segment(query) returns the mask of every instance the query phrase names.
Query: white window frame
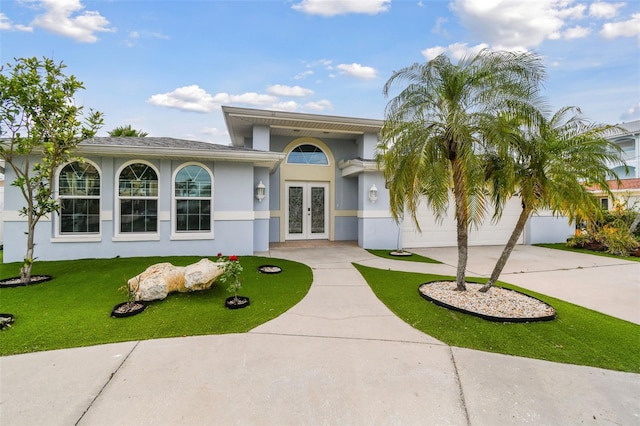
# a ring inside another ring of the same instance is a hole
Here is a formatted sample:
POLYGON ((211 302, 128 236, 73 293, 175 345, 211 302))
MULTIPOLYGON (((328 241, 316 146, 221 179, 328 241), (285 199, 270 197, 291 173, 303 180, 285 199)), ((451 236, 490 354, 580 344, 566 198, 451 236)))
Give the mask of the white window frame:
POLYGON ((63 242, 67 241, 82 242, 92 242, 101 241, 102 237, 102 209, 103 179, 102 171, 98 164, 93 161, 85 159, 81 159, 67 162, 57 168, 55 174, 54 189, 55 187, 54 196, 58 203, 63 199, 99 199, 99 228, 98 232, 77 232, 61 232, 61 227, 62 221, 59 214, 54 215, 54 237, 50 240, 53 242, 63 242), (65 167, 76 162, 87 163, 96 169, 99 177, 99 196, 60 196, 60 180, 61 174, 65 167))
POLYGON ((193 240, 214 239, 214 177, 211 169, 202 163, 198 162, 185 162, 176 167, 172 174, 171 183, 171 214, 172 230, 170 240, 193 240), (211 192, 209 197, 188 197, 194 200, 210 200, 210 230, 204 231, 177 231, 177 200, 183 198, 175 196, 176 188, 176 176, 182 169, 189 166, 197 166, 203 168, 209 175, 211 183, 211 192))
POLYGON ((156 166, 148 161, 139 159, 124 162, 117 170, 114 177, 114 205, 115 217, 113 222, 114 228, 114 234, 113 241, 155 241, 160 240, 160 228, 161 216, 160 207, 161 179, 160 172, 156 166), (158 223, 156 232, 134 233, 124 233, 120 231, 121 219, 121 198, 131 199, 133 197, 121 197, 119 188, 120 180, 120 175, 124 169, 133 164, 145 164, 154 170, 156 174, 158 187, 156 196, 151 196, 135 197, 135 199, 139 199, 156 200, 157 206, 157 219, 158 223))
POLYGON ((331 163, 329 157, 325 151, 321 147, 314 143, 307 142, 303 142, 296 145, 288 152, 286 160, 286 164, 290 166, 304 166, 325 167, 329 167, 331 163), (327 161, 327 164, 299 163, 293 162, 289 162, 290 156, 296 149, 306 145, 313 146, 323 153, 327 161))

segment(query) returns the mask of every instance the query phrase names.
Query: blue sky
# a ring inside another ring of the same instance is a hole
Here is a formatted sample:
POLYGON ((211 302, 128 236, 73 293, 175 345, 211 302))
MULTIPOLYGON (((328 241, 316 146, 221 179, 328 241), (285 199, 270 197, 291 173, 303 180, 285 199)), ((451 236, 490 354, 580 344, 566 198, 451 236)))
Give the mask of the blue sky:
POLYGON ((430 59, 444 51, 453 61, 484 48, 535 51, 544 57, 548 75, 543 89, 552 110, 567 105, 579 106, 590 120, 610 124, 640 119, 640 1, 520 0, 271 0, 261 1, 181 0, 2 0, 0 7, 0 63, 12 62, 15 57, 46 56, 67 64, 67 74, 74 74, 86 87, 77 98, 77 103, 104 112, 105 125, 98 135, 105 136, 110 129, 127 124, 156 136, 183 138, 226 144, 229 140, 220 107, 224 105, 357 117, 382 119, 388 99, 383 96, 382 87, 395 70, 430 59))

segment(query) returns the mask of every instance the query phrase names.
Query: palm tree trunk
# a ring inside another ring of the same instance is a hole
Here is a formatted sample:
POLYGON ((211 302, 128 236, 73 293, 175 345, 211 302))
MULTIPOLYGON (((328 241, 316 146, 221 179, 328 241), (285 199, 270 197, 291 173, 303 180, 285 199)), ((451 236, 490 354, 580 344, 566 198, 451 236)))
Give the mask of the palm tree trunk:
POLYGON ((640 211, 636 216, 629 228, 629 232, 632 233, 633 233, 636 228, 640 223, 640 211))
POLYGON ((455 203, 457 234, 457 242, 458 258, 456 278, 456 291, 466 291, 465 278, 466 267, 468 259, 468 230, 469 224, 467 204, 466 183, 464 174, 459 165, 457 160, 452 161, 453 176, 453 188, 455 203))
POLYGON ((482 292, 486 292, 496 283, 510 256, 525 226, 531 212, 530 209, 526 208, 523 203, 523 207, 515 227, 504 249, 493 270, 489 280, 479 291, 482 292))

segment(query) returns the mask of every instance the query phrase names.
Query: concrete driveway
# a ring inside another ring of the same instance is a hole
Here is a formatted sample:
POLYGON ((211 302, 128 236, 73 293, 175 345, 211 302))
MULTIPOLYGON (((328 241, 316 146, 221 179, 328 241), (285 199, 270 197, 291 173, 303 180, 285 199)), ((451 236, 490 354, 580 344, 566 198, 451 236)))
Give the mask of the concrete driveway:
MULTIPOLYGON (((269 255, 304 262, 313 268, 314 282, 306 298, 281 316, 244 334, 161 339, 28 354, 0 358, 0 425, 442 425, 631 425, 640 424, 640 375, 481 352, 449 346, 412 328, 392 314, 374 295, 350 262, 380 267, 454 274, 455 249, 423 249, 415 251, 445 262, 439 266, 380 259, 355 246, 340 244, 317 248, 276 248, 269 255)), ((584 298, 584 304, 619 317, 630 316, 638 303, 638 264, 531 247, 518 247, 503 279, 537 291, 543 286, 571 298, 584 298), (621 293, 621 307, 606 298, 611 289, 621 293), (598 277, 608 274, 616 287, 606 287, 598 277)), ((473 248, 469 269, 474 275, 487 275, 497 251, 491 248, 473 248)))

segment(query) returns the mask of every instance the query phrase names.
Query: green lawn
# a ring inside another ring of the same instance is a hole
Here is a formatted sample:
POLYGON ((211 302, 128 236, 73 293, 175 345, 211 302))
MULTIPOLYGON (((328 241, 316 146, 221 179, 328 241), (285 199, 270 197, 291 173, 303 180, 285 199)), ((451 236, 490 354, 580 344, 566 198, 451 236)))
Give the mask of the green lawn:
MULTIPOLYGON (((415 328, 449 345, 485 351, 540 359, 557 362, 589 366, 636 373, 640 373, 640 326, 563 301, 503 283, 501 285, 533 296, 553 306, 558 314, 554 321, 531 323, 504 323, 490 322, 471 315, 448 310, 429 302, 420 296, 418 290, 419 284, 439 280, 452 280, 454 277, 383 270, 354 264, 369 284, 377 297, 399 317, 415 328)), ((480 282, 484 280, 470 280, 480 282)))
MULTIPOLYGON (((4 355, 117 342, 168 337, 245 332, 281 314, 300 301, 310 288, 313 276, 310 268, 300 263, 278 259, 249 256, 239 258, 244 269, 242 275, 243 287, 238 294, 250 297, 251 305, 237 311, 224 308, 224 300, 230 296, 225 285, 214 285, 211 289, 199 292, 169 295, 165 300, 152 302, 145 312, 129 318, 110 318, 110 312, 115 305, 126 300, 126 294, 118 290, 126 281, 154 263, 169 262, 180 267, 197 261, 202 257, 152 257, 78 260, 34 263, 33 273, 51 275, 54 279, 44 283, 23 287, 0 289, 0 312, 14 314, 16 319, 13 327, 0 332, 0 355, 4 355), (262 274, 257 271, 257 267, 264 264, 278 265, 284 270, 278 274, 262 274)), ((0 264, 0 279, 19 275, 20 263, 0 264)))
POLYGON ((620 256, 604 252, 599 252, 580 248, 572 247, 567 246, 565 243, 541 243, 537 244, 533 244, 536 246, 554 249, 569 251, 580 253, 620 259, 638 262, 640 262, 640 257, 630 256, 620 256))
POLYGON ((389 253, 396 249, 367 249, 368 252, 379 257, 395 260, 409 261, 418 262, 439 264, 443 262, 441 262, 424 256, 419 255, 415 253, 411 253, 411 256, 394 256, 389 253))

